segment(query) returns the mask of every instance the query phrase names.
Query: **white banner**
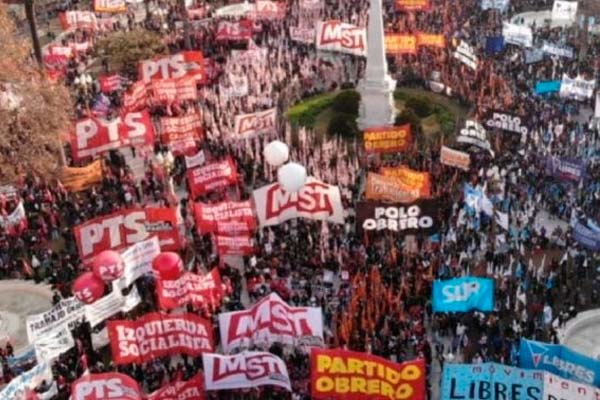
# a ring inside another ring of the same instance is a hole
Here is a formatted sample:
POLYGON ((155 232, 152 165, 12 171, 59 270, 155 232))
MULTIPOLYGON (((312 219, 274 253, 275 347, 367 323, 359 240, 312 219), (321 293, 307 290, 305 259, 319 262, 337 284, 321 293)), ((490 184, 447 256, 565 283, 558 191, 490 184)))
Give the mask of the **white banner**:
POLYGON ((459 134, 457 137, 457 142, 462 143, 466 143, 474 145, 483 149, 488 150, 494 157, 494 153, 491 149, 491 145, 487 138, 487 133, 485 129, 482 125, 475 121, 471 120, 467 120, 465 123, 465 127, 461 129, 459 134))
POLYGON ((461 40, 458 46, 453 54, 453 56, 471 69, 476 70, 478 66, 478 58, 475 54, 475 51, 473 47, 469 45, 465 42, 461 40))
POLYGON ((497 9, 503 12, 506 10, 510 2, 510 0, 481 0, 481 8, 482 10, 493 9, 497 9))
POLYGON ((26 393, 28 390, 32 390, 38 386, 44 381, 47 383, 53 382, 53 377, 51 367, 48 363, 40 363, 30 370, 23 373, 12 380, 10 382, 0 393, 0 399, 21 400, 26 400, 26 393))
POLYGON ((270 353, 265 352, 246 351, 235 355, 227 356, 206 353, 202 355, 206 390, 224 390, 250 388, 254 388, 258 386, 271 385, 281 387, 291 392, 290 380, 286 366, 282 359, 270 353))
POLYGON ((190 157, 186 156, 185 155, 186 168, 191 169, 202 165, 206 162, 204 151, 199 149, 198 153, 190 157))
POLYGON ((313 346, 323 344, 323 320, 321 307, 292 307, 287 304, 275 293, 271 293, 247 310, 222 313, 219 314, 219 323, 221 342, 224 352, 228 353, 235 349, 242 349, 257 345, 269 345, 275 343, 290 345, 304 344, 313 346))
POLYGON ((254 12, 255 6, 254 4, 246 2, 243 3, 233 4, 222 7, 215 10, 215 17, 241 17, 245 16, 250 13, 254 12))
POLYGON ((125 266, 123 274, 125 286, 129 286, 137 279, 143 275, 152 272, 152 261, 160 252, 159 238, 154 237, 135 244, 126 249, 121 255, 125 266))
POLYGON ((246 96, 249 94, 249 86, 247 77, 242 75, 238 76, 232 75, 230 73, 229 78, 230 86, 226 87, 219 84, 219 94, 221 98, 226 100, 228 99, 246 96))
POLYGON ((9 228, 20 224, 22 220, 26 219, 25 209, 22 201, 20 201, 18 205, 9 215, 5 216, 0 215, 0 227, 9 228))
POLYGON ((85 315, 92 328, 111 317, 120 312, 128 312, 140 303, 141 299, 138 292, 137 287, 133 286, 132 289, 127 296, 123 296, 118 284, 113 286, 113 291, 109 294, 91 304, 85 306, 85 315))
POLYGON ((289 31, 291 40, 294 41, 309 44, 315 43, 315 28, 298 27, 294 27, 290 26, 289 31))
POLYGON ((527 26, 522 25, 518 25, 507 22, 503 22, 503 27, 502 34, 504 38, 505 43, 519 46, 524 47, 532 47, 533 43, 533 33, 531 28, 527 26))
POLYGON ((48 311, 38 314, 31 315, 26 318, 26 325, 27 333, 30 344, 34 343, 49 333, 60 329, 65 326, 70 330, 75 326, 76 322, 84 320, 84 308, 82 302, 73 297, 62 300, 48 311))
POLYGON ((274 131, 276 123, 277 111, 275 107, 270 109, 249 114, 236 115, 235 118, 234 131, 234 135, 238 137, 261 134, 274 131))
POLYGON ((267 60, 267 56, 268 52, 267 49, 260 48, 256 48, 250 49, 246 50, 232 50, 231 55, 230 62, 236 65, 238 64, 249 65, 264 64, 267 60))
POLYGON ((107 345, 110 343, 110 339, 109 339, 107 327, 104 327, 100 332, 96 333, 92 333, 91 336, 92 346, 94 350, 98 350, 107 345))
POLYGON ((578 6, 578 1, 571 1, 555 0, 553 6, 551 17, 553 23, 558 22, 562 22, 570 24, 575 22, 578 6))
POLYGON ((560 400, 565 399, 572 400, 596 400, 600 398, 600 389, 594 387, 586 384, 565 379, 548 372, 544 372, 543 396, 541 398, 544 400, 560 400))
POLYGON ((585 80, 583 77, 579 76, 574 79, 570 78, 567 74, 563 74, 559 93, 561 97, 566 97, 575 99, 580 100, 588 99, 592 97, 594 92, 596 81, 592 79, 593 80, 585 80))
POLYGON ((75 343, 70 330, 69 330, 66 325, 59 329, 48 333, 34 342, 34 348, 38 362, 51 362, 67 351, 74 347, 75 343))
POLYGON ((574 51, 572 47, 566 46, 562 46, 545 41, 544 40, 541 50, 545 53, 561 57, 569 58, 570 59, 574 57, 574 51))
POLYGON ((319 21, 316 25, 316 46, 318 50, 323 50, 339 52, 360 56, 366 56, 367 52, 367 46, 366 29, 350 24, 334 20, 329 21, 319 21))
POLYGON ((339 188, 322 182, 313 177, 308 177, 304 186, 297 193, 289 193, 283 190, 278 183, 269 184, 254 191, 253 194, 258 220, 261 227, 265 226, 276 225, 291 219, 302 217, 315 220, 323 220, 340 224, 344 223, 343 207, 339 188))
POLYGON ((595 107, 595 118, 600 118, 600 92, 599 90, 596 94, 595 107))

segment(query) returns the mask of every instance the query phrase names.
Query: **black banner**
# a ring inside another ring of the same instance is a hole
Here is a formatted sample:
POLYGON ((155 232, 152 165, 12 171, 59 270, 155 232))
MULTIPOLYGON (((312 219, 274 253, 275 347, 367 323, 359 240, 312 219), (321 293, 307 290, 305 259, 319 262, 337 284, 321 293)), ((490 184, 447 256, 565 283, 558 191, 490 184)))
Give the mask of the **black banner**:
POLYGON ((414 202, 405 204, 395 203, 373 202, 359 202, 356 207, 356 227, 357 233, 361 235, 365 232, 374 231, 385 231, 397 232, 403 234, 415 234, 422 233, 431 234, 435 232, 439 229, 439 220, 438 216, 439 204, 437 200, 433 199, 421 199, 414 202))
POLYGON ((502 111, 497 111, 495 110, 488 113, 484 119, 484 124, 486 128, 491 129, 498 129, 506 132, 522 134, 528 134, 528 129, 523 120, 518 116, 514 114, 509 113, 502 111))

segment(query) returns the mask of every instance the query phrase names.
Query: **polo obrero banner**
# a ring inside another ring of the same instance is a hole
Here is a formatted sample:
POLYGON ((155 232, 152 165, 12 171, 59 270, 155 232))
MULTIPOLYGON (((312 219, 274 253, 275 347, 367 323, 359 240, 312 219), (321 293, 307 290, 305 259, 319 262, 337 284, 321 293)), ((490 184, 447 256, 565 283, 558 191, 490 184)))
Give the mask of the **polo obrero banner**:
POLYGON ((439 226, 438 207, 438 201, 431 199, 424 199, 405 204, 377 202, 361 202, 357 204, 356 211, 356 230, 360 234, 365 231, 380 231, 384 230, 406 234, 413 234, 422 233, 431 234, 438 230, 439 226))

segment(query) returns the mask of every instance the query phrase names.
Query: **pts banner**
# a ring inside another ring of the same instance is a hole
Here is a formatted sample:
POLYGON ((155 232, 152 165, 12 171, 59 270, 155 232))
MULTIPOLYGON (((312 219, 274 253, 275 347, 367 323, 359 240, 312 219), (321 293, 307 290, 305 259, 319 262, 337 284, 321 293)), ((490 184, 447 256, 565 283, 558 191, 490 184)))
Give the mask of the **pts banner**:
POLYGON ((142 398, 142 394, 136 380, 126 375, 120 373, 110 372, 112 373, 91 374, 85 375, 74 382, 71 387, 71 400, 138 400, 142 398))
POLYGON ((206 77, 204 59, 202 53, 195 51, 184 51, 174 55, 161 57, 150 60, 141 61, 139 65, 139 75, 142 81, 147 83, 153 80, 168 79, 176 79, 186 77, 192 77, 198 83, 205 83, 206 77))
POLYGON ((159 313, 151 313, 132 321, 121 320, 109 321, 107 327, 110 340, 112 355, 115 364, 143 363, 160 357, 184 354, 194 357, 206 352, 214 351, 212 332, 212 326, 211 322, 192 314, 171 315, 159 313))
POLYGON ((425 396, 425 364, 423 360, 414 360, 399 364, 391 362, 383 358, 364 353, 335 349, 323 349, 311 348, 311 394, 313 399, 321 400, 344 400, 389 399, 423 400, 425 396))

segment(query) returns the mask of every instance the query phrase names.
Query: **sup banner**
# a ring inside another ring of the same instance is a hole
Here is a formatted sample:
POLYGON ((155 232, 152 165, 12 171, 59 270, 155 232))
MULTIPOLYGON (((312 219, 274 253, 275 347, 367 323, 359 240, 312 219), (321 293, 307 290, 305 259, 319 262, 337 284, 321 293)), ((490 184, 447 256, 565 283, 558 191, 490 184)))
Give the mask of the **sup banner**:
POLYGON ((397 364, 381 357, 374 356, 370 354, 339 349, 325 349, 311 348, 311 394, 313 399, 332 400, 394 399, 419 400, 425 399, 425 382, 426 374, 424 361, 419 359, 397 364))
POLYGON ((516 399, 541 400, 544 380, 544 371, 529 370, 493 363, 471 364, 463 364, 445 363, 442 375, 441 398, 445 400, 474 399, 487 399, 491 400, 502 399, 516 399))
POLYGON ((437 231, 440 225, 438 215, 439 204, 437 200, 429 199, 423 199, 407 204, 394 204, 379 202, 358 202, 356 209, 357 232, 361 234, 365 231, 379 231, 384 230, 406 234, 431 234, 437 231))
POLYGON ((600 386, 600 362, 584 355, 576 352, 563 345, 557 345, 534 341, 533 340, 521 339, 520 346, 520 366, 524 368, 541 370, 550 372, 564 378, 596 386, 600 386))
POLYGON ((364 145, 366 153, 377 153, 381 154, 390 153, 394 153, 406 150, 411 142, 411 136, 410 125, 406 123, 406 125, 394 127, 373 128, 365 129, 363 137, 364 145))
POLYGON ((233 349, 247 348, 253 346, 269 345, 275 343, 280 343, 288 345, 304 344, 323 345, 323 320, 321 308, 315 307, 295 307, 287 305, 276 293, 272 293, 247 310, 219 313, 219 323, 221 342, 224 352, 229 352, 233 349))
POLYGON ((159 357, 170 356, 184 354, 194 357, 206 352, 210 352, 214 350, 211 322, 192 314, 169 315, 156 312, 147 314, 133 321, 122 320, 108 321, 107 327, 110 340, 112 355, 115 364, 143 363, 159 357))
POLYGON ((493 311, 494 305, 494 280, 488 278, 466 277, 446 280, 437 280, 433 281, 432 304, 434 312, 466 312, 472 310, 477 310, 487 312, 493 311))

